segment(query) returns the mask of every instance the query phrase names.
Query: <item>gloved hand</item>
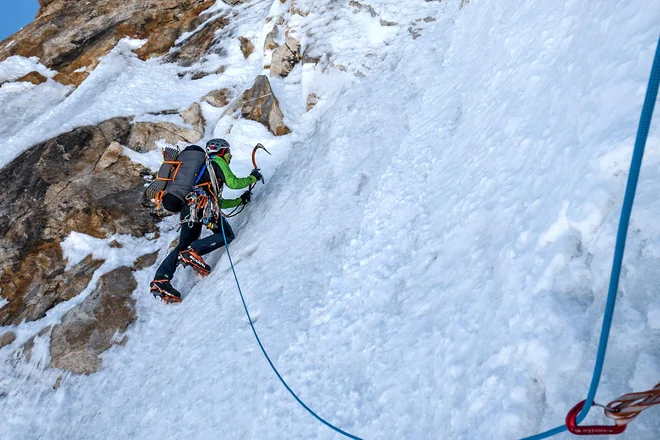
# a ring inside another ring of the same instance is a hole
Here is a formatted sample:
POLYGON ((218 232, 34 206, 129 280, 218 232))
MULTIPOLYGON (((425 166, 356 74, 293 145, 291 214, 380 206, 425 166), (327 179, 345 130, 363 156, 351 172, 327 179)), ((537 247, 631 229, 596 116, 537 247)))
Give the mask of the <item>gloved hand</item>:
POLYGON ((241 200, 243 205, 245 205, 250 202, 251 198, 251 194, 249 191, 245 191, 240 197, 241 200))
POLYGON ((257 182, 264 179, 263 178, 263 177, 259 170, 260 169, 254 168, 250 174, 250 175, 255 177, 257 182))

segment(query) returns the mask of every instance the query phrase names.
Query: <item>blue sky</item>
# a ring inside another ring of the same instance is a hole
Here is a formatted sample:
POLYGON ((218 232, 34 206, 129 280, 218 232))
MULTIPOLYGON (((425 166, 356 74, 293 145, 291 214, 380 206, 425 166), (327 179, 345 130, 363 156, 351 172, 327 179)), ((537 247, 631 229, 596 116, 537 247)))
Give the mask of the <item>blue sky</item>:
POLYGON ((0 40, 3 40, 17 31, 22 27, 34 20, 39 6, 38 0, 0 0, 0 40))

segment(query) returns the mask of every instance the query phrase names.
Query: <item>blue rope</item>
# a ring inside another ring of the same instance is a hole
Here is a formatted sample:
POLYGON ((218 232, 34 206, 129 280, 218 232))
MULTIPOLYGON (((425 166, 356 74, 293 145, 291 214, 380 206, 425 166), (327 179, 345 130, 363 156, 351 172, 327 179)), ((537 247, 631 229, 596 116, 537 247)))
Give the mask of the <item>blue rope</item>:
POLYGON ((287 390, 304 409, 322 423, 335 431, 353 440, 362 440, 362 439, 338 428, 328 422, 319 416, 300 399, 288 385, 282 377, 272 362, 263 346, 257 333, 247 307, 235 270, 227 244, 224 225, 225 220, 221 218, 221 225, 224 243, 231 267, 238 289, 241 299, 244 308, 254 335, 265 357, 278 378, 287 390))
MULTIPOLYGON (((637 134, 618 230, 614 259, 611 275, 605 312, 600 339, 599 346, 590 388, 583 408, 576 418, 578 424, 584 420, 593 404, 601 376, 613 317, 627 235, 628 227, 633 205, 646 142, 660 83, 660 40, 659 38, 637 134)), ((566 430, 567 426, 563 425, 545 432, 522 440, 534 440, 548 438, 566 430)))

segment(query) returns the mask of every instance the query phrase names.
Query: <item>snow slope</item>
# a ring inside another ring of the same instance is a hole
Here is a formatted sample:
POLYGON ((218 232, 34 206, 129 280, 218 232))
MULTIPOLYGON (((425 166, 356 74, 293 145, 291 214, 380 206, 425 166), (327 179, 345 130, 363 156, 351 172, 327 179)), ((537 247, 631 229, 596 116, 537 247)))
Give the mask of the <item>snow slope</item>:
MULTIPOLYGON (((273 140, 262 127, 250 122, 238 123, 228 139, 237 146, 237 172, 247 172, 249 147, 261 139, 276 155, 263 163, 267 184, 259 187, 245 213, 231 222, 238 238, 229 246, 241 284, 265 347, 291 386, 316 412, 341 428, 366 439, 504 439, 530 435, 562 423, 568 409, 585 397, 593 368, 623 192, 639 116, 660 26, 660 3, 640 0, 535 2, 530 0, 443 2, 370 0, 374 12, 326 0, 298 0, 295 7, 313 12, 291 20, 307 47, 326 54, 317 68, 297 67, 289 78, 272 82, 294 134, 273 140), (318 92, 322 100, 310 113, 303 113, 307 92, 318 92), (379 29, 381 19, 398 23, 390 29, 379 29)), ((215 268, 211 277, 201 280, 180 269, 174 284, 188 293, 180 306, 159 305, 147 292, 154 267, 138 273, 138 322, 128 331, 129 343, 104 354, 104 370, 89 377, 66 375, 56 391, 52 385, 62 373, 47 369, 47 339, 38 337, 31 362, 18 362, 13 350, 39 329, 24 324, 15 343, 0 351, 0 409, 5 418, 0 427, 0 439, 58 438, 335 439, 340 436, 314 420, 283 389, 261 355, 242 310, 226 255, 219 251, 207 259, 215 268)), ((633 215, 611 340, 597 400, 603 404, 626 392, 649 389, 660 380, 660 243, 659 206, 660 118, 655 115, 633 215)), ((254 1, 254 7, 240 9, 237 32, 266 33, 265 18, 282 7, 279 2, 254 1)), ((176 67, 140 62, 118 49, 113 55, 135 65, 113 88, 155 72, 174 78, 176 67)), ((65 248, 72 258, 94 248, 115 264, 130 264, 131 257, 74 235, 65 248)), ((655 439, 660 429, 657 407, 641 415, 620 438, 655 439)), ((248 86, 262 64, 261 53, 243 61, 230 50, 228 59, 248 73, 233 78, 237 88, 248 86)), ((211 84, 189 83, 171 95, 174 103, 186 105, 211 84)), ((162 224, 161 259, 177 227, 172 217, 162 224)), ((132 113, 134 109, 96 107, 94 118, 132 113)), ((216 134, 224 133, 227 121, 207 112, 216 134)), ((105 92, 92 86, 83 96, 90 103, 105 92)), ((23 136, 12 155, 36 140, 23 136)), ((59 105, 66 109, 81 106, 68 103, 84 85, 59 105)), ((57 126, 42 119, 44 137, 57 126)), ((105 74, 103 63, 88 81, 105 74)), ((597 410, 587 420, 605 422, 597 410)))

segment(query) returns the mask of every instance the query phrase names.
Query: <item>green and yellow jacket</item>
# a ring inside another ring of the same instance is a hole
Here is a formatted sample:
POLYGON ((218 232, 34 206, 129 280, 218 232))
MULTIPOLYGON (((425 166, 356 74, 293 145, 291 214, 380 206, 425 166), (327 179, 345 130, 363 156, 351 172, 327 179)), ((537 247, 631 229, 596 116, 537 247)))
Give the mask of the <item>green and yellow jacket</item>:
MULTIPOLYGON (((221 194, 224 184, 231 189, 238 190, 243 189, 256 182, 255 176, 248 176, 244 178, 238 178, 231 170, 228 163, 221 156, 214 156, 210 159, 216 176, 219 190, 221 194)), ((220 209, 229 209, 241 205, 242 202, 240 198, 232 199, 222 199, 220 194, 215 195, 221 200, 220 205, 220 209)), ((205 185, 210 189, 210 175, 208 169, 205 169, 201 177, 196 186, 205 185)))

